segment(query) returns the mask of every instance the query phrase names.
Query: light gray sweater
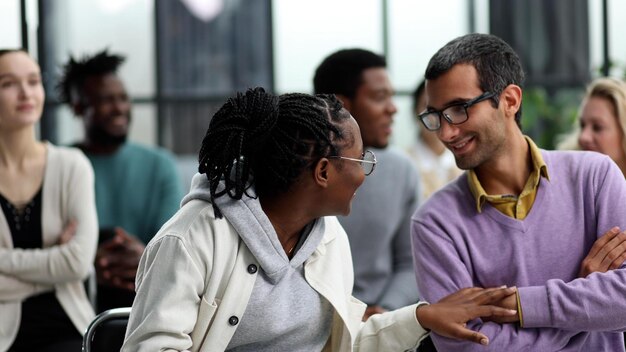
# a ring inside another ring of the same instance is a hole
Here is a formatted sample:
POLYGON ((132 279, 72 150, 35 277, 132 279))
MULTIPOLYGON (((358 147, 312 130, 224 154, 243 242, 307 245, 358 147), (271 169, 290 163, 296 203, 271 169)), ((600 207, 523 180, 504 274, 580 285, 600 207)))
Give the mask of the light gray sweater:
POLYGON ((389 147, 383 150, 373 149, 378 161, 375 171, 369 176, 358 190, 353 201, 350 216, 338 218, 349 238, 354 265, 355 281, 353 295, 369 305, 379 305, 389 309, 397 309, 417 302, 419 297, 413 266, 410 237, 411 216, 417 207, 419 190, 418 173, 408 156, 398 149, 389 147))
POLYGON ((263 211, 258 200, 244 195, 242 201, 236 201, 227 196, 223 196, 215 200, 224 216, 232 225, 261 266, 249 302, 226 351, 321 351, 330 335, 333 312, 329 302, 325 299, 308 284, 304 276, 303 264, 317 248, 324 235, 324 221, 316 221, 306 228, 298 250, 293 258, 289 260, 270 221, 263 211))

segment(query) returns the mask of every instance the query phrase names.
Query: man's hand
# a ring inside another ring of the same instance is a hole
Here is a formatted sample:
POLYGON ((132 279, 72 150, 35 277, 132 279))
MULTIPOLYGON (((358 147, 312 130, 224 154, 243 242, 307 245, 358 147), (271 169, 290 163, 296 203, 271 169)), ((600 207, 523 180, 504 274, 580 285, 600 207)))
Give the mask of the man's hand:
POLYGON ((364 315, 362 319, 362 321, 366 321, 371 315, 377 314, 381 314, 387 311, 386 309, 380 306, 376 305, 369 305, 366 309, 364 315))
POLYGON ((626 259, 626 231, 620 232, 619 227, 614 227, 608 231, 597 240, 592 247, 588 255, 583 259, 579 273, 579 277, 583 278, 594 272, 604 272, 618 268, 623 264, 626 259))
POLYGON ((136 237, 129 234, 121 228, 117 227, 113 238, 101 244, 97 250, 95 263, 98 283, 102 285, 111 286, 132 291, 134 291, 134 284, 138 264, 145 247, 136 237))
POLYGON ((489 343, 488 337, 480 332, 467 329, 466 322, 481 317, 513 317, 518 315, 516 310, 499 307, 492 305, 512 296, 514 301, 516 288, 490 288, 486 289, 474 287, 475 288, 466 288, 445 297, 435 304, 417 307, 416 313, 417 319, 424 328, 429 329, 442 336, 467 340, 485 345, 489 343))

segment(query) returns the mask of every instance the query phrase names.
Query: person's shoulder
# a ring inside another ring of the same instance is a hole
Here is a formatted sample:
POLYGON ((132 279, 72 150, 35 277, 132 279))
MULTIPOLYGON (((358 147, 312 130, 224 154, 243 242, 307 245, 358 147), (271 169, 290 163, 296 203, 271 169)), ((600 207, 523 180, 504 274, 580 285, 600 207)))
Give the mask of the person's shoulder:
POLYGON ((377 167, 390 171, 397 175, 400 174, 409 174, 418 177, 418 171, 413 161, 408 153, 404 150, 396 146, 389 146, 384 149, 375 149, 371 150, 375 153, 378 162, 377 167))
POLYGON ((125 144, 127 149, 134 154, 138 154, 144 156, 148 156, 162 158, 170 158, 174 155, 170 151, 162 147, 156 146, 151 146, 144 144, 130 141, 125 144))
POLYGON ((187 202, 164 224, 150 242, 156 242, 166 237, 175 237, 185 242, 197 245, 208 241, 212 242, 215 233, 220 233, 220 236, 227 236, 227 232, 231 232, 230 227, 225 218, 217 219, 214 214, 213 208, 211 203, 203 200, 195 199, 187 202))
POLYGON ((449 214, 462 214, 468 212, 474 204, 473 197, 469 189, 466 173, 464 173, 431 195, 418 209, 412 219, 421 220, 428 218, 444 216, 449 216, 449 214))
POLYGON ((169 167, 175 166, 175 157, 170 151, 164 148, 156 146, 150 146, 134 142, 127 142, 126 149, 126 153, 130 159, 141 161, 143 163, 155 163, 169 167))
POLYGON ((73 166, 91 169, 91 164, 83 152, 79 149, 75 147, 65 146, 58 146, 53 144, 49 142, 46 142, 47 152, 49 153, 49 157, 53 165, 64 167, 69 167, 73 166))
POLYGON ((597 152, 589 151, 576 151, 554 150, 543 150, 542 148, 541 152, 548 169, 549 175, 553 172, 566 172, 594 170, 598 168, 605 168, 610 167, 612 160, 606 155, 597 152))
POLYGON ((377 159, 380 154, 380 158, 386 161, 388 160, 397 163, 409 165, 412 165, 412 160, 410 156, 407 151, 396 146, 389 146, 383 149, 373 149, 373 152, 377 155, 377 159))

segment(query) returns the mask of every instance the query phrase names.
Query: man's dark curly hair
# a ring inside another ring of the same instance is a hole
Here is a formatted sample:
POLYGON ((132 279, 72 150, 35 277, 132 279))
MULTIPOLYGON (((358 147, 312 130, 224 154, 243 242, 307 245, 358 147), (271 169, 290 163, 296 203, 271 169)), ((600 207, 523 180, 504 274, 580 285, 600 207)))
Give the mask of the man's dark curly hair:
POLYGON ((99 52, 92 56, 86 55, 77 60, 70 56, 69 60, 63 67, 63 72, 58 84, 56 87, 61 101, 70 104, 72 103, 72 92, 76 92, 80 93, 86 79, 92 76, 99 76, 111 73, 117 73, 118 69, 125 60, 124 56, 108 53, 108 49, 104 49, 103 51, 99 52))

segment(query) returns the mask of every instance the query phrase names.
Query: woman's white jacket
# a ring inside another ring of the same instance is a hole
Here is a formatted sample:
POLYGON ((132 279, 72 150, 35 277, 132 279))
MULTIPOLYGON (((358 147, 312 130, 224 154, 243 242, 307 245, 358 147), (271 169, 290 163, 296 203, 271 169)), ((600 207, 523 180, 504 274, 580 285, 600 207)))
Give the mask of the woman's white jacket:
POLYGON ((42 231, 43 249, 14 249, 8 224, 2 211, 0 211, 0 351, 5 351, 13 342, 20 326, 22 300, 44 292, 54 291, 57 299, 78 331, 83 334, 95 315, 86 293, 83 281, 92 272, 98 237, 98 226, 94 194, 94 174, 90 163, 80 150, 74 148, 58 147, 47 142, 46 147, 47 153, 42 192, 42 231), (59 245, 59 236, 71 219, 77 221, 77 228, 74 236, 69 242, 59 245))
MULTIPOLYGON (((136 280, 137 294, 132 310, 123 351, 224 351, 233 335, 248 303, 259 268, 257 262, 237 233, 226 219, 215 219, 211 202, 195 199, 185 204, 163 227, 147 247, 140 262, 136 280)), ((353 284, 352 261, 347 236, 335 217, 324 218, 326 233, 315 251, 304 263, 305 278, 315 290, 329 301, 334 309, 332 330, 324 351, 405 351, 416 347, 427 332, 419 325, 415 315, 417 304, 391 312, 373 316, 364 323, 360 322, 366 306, 351 295, 353 284)))

